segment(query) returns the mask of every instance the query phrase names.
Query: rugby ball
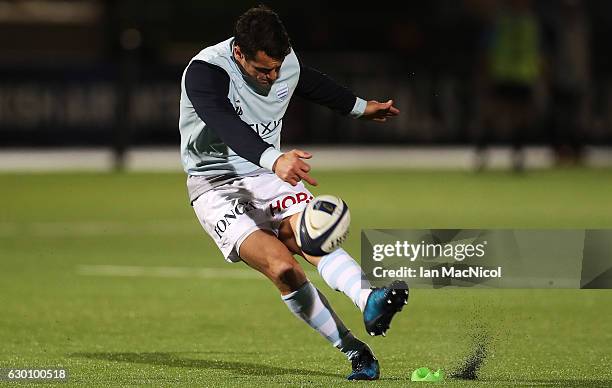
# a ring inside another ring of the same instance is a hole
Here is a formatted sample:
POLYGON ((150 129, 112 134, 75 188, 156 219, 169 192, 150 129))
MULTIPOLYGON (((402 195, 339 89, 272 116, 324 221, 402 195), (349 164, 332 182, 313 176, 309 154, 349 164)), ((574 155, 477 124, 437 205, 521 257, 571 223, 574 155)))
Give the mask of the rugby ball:
POLYGON ((346 239, 349 231, 350 219, 350 213, 348 207, 344 201, 338 197, 330 195, 322 195, 316 197, 309 202, 305 210, 299 216, 295 236, 298 245, 304 253, 314 256, 323 256, 336 250, 346 239))

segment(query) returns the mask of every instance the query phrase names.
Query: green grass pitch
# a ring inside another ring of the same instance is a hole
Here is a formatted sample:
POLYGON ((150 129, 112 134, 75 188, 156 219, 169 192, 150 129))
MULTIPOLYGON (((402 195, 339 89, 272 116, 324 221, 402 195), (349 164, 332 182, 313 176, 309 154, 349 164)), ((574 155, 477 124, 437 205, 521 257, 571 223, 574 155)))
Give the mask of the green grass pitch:
MULTIPOLYGON (((202 230, 188 204, 183 174, 112 174, 59 173, 55 174, 1 174, 0 184, 0 368, 68 367, 70 383, 88 386, 146 385, 217 386, 343 386, 350 364, 320 336, 290 314, 272 285, 257 274, 249 277, 242 264, 225 264, 219 252, 202 230)), ((486 331, 490 339, 489 353, 477 381, 445 380, 447 386, 612 386, 612 290, 471 290, 467 289, 413 290, 409 305, 395 319, 386 339, 367 337, 358 311, 346 297, 329 289, 310 267, 310 276, 354 333, 370 343, 381 363, 381 380, 371 386, 407 386, 411 370, 421 366, 451 370, 468 354, 474 333, 486 331)), ((519 176, 501 172, 478 174, 459 172, 410 171, 358 172, 314 172, 320 184, 313 192, 339 194, 349 204, 352 214, 352 233, 345 248, 358 257, 360 228, 612 228, 612 170, 573 170, 534 171, 519 176)))

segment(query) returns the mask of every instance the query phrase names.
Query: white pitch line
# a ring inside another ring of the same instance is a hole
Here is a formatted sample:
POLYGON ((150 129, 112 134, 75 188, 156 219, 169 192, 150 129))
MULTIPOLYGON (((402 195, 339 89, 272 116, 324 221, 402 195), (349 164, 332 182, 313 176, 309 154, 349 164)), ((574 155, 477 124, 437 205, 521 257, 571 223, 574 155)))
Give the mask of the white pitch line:
MULTIPOLYGON (((317 147, 306 145, 286 145, 282 150, 297 149, 306 149, 315 156, 308 162, 316 170, 351 170, 364 168, 377 169, 381 168, 473 170, 475 155, 473 146, 442 147, 430 146, 408 147, 379 146, 343 147, 329 146, 317 147)), ((74 149, 68 150, 48 148, 42 149, 29 149, 4 149, 0 151, 0 171, 14 172, 19 171, 110 171, 113 167, 113 152, 106 148, 74 149)), ((154 148, 143 147, 129 149, 126 155, 127 171, 181 171, 179 150, 175 147, 154 148)), ((549 168, 554 166, 554 155, 548 147, 530 146, 524 148, 525 168, 549 168)), ((585 147, 585 165, 589 167, 612 167, 612 156, 611 147, 585 147)), ((487 154, 490 156, 489 167, 507 169, 512 167, 512 154, 510 146, 490 147, 487 154)))
POLYGON ((214 268, 192 267, 160 267, 138 266, 97 265, 96 265, 79 265, 76 270, 77 274, 85 276, 135 277, 181 278, 220 279, 265 279, 265 277, 254 270, 250 269, 230 269, 214 268))
POLYGON ((198 235, 201 233, 198 225, 190 221, 141 222, 133 223, 114 221, 77 221, 71 222, 67 221, 65 222, 28 222, 24 223, 8 222, 0 222, 0 238, 7 238, 21 236, 30 236, 50 238, 77 237, 127 236, 156 235, 198 235))

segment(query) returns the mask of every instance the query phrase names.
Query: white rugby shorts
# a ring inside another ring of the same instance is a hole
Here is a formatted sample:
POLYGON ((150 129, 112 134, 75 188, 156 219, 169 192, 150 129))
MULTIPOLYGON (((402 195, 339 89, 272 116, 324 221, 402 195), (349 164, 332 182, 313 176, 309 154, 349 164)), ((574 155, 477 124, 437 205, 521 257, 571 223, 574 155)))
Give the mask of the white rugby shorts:
POLYGON ((250 234, 259 229, 270 231, 278 236, 280 224, 283 219, 304 210, 306 206, 314 197, 301 181, 295 187, 283 181, 274 174, 264 174, 256 176, 241 178, 224 185, 211 189, 197 198, 192 205, 200 223, 207 233, 212 237, 228 262, 240 262, 239 250, 242 243, 250 234))

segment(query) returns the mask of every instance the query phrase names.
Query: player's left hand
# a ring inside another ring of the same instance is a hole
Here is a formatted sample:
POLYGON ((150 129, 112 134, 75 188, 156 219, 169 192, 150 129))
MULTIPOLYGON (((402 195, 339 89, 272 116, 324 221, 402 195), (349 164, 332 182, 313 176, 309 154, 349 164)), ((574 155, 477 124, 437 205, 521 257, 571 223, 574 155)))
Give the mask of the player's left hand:
POLYGON ((382 103, 375 100, 369 100, 367 104, 366 108, 363 114, 360 118, 367 119, 379 122, 384 122, 388 120, 386 118, 396 116, 401 112, 393 105, 393 100, 389 100, 382 103))

